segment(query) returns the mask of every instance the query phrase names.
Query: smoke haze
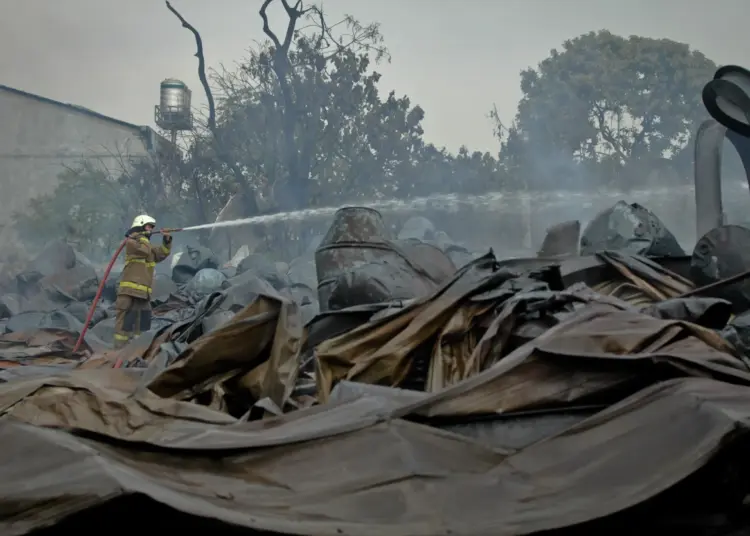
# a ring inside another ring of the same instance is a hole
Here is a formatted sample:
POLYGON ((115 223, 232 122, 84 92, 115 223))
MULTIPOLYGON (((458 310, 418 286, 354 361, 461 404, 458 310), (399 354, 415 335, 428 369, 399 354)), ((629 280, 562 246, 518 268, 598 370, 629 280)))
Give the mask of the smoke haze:
MULTIPOLYGON (((750 40, 745 32, 750 6, 746 0, 720 0, 714 3, 692 0, 629 0, 570 0, 555 3, 544 0, 507 0, 499 3, 482 0, 413 0, 409 2, 371 2, 367 0, 326 0, 323 5, 331 21, 349 13, 363 22, 378 21, 393 58, 392 64, 380 66, 383 92, 392 88, 426 109, 425 139, 454 151, 463 143, 475 150, 496 152, 498 148, 487 113, 495 102, 504 121, 511 121, 520 96, 519 71, 538 63, 565 40, 588 31, 606 28, 617 34, 662 37, 688 43, 720 64, 745 62, 750 55, 750 40)), ((0 63, 3 84, 89 108, 130 122, 152 125, 160 80, 177 76, 192 86, 196 105, 204 103, 197 78, 192 34, 184 30, 160 0, 5 0, 0 5, 0 63)), ((253 41, 263 39, 258 10, 261 0, 174 0, 175 7, 202 32, 209 66, 230 65, 241 58, 253 41)))

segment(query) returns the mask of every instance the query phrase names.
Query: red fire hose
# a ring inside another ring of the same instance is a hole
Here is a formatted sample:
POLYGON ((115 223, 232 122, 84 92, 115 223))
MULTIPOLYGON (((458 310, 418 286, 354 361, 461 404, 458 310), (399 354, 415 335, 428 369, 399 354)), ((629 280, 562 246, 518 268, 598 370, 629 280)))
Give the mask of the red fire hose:
MULTIPOLYGON (((116 261, 127 242, 128 238, 125 238, 120 244, 116 250, 107 266, 103 275, 82 329, 78 339, 73 349, 73 354, 78 351, 83 342, 91 321, 95 313, 98 302, 100 298, 109 275, 116 261)), ((150 235, 165 233, 173 233, 183 230, 178 228, 171 228, 152 231, 150 235)))
POLYGON ((100 298, 109 275, 119 255, 126 245, 128 239, 126 237, 119 245, 106 268, 100 282, 95 296, 78 339, 73 349, 73 353, 76 353, 79 349, 84 340, 85 335, 95 312, 97 304, 100 298))

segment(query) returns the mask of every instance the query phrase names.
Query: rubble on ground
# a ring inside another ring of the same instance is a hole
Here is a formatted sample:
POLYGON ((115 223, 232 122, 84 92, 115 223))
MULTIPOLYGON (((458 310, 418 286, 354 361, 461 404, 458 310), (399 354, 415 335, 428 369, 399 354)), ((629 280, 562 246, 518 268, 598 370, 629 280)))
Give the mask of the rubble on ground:
POLYGON ((668 230, 644 207, 619 202, 584 228, 572 221, 552 228, 537 258, 503 259, 490 250, 474 255, 424 218, 414 218, 393 236, 376 211, 354 208, 339 210, 328 232, 295 260, 249 252, 230 261, 206 247, 188 247, 154 283, 152 328, 119 351, 111 350, 117 273, 110 277, 80 353, 72 354, 102 274, 67 243, 53 242, 0 292, 0 434, 5 453, 0 468, 3 535, 48 534, 99 527, 114 515, 125 530, 140 530, 150 514, 172 530, 212 531, 220 534, 483 535, 628 533, 652 528, 691 534, 733 534, 747 526, 744 442, 750 415, 750 315, 725 299, 694 293, 689 260, 668 230))

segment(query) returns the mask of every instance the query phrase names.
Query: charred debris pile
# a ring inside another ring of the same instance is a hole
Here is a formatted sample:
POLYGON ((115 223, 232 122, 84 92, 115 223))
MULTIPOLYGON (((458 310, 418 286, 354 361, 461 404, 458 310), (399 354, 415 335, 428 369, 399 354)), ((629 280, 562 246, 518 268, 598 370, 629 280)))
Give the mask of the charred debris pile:
POLYGON ((400 237, 391 237, 381 215, 370 208, 341 209, 315 250, 287 266, 251 254, 234 267, 222 266, 209 249, 190 248, 158 275, 153 296, 155 327, 119 351, 110 350, 116 277, 112 277, 80 355, 70 354, 100 279, 99 270, 65 243, 52 243, 5 289, 1 299, 0 397, 3 456, 0 470, 2 534, 55 534, 70 530, 86 533, 109 522, 143 532, 154 518, 174 530, 198 529, 220 534, 528 534, 551 531, 567 534, 628 533, 649 528, 693 534, 728 534, 747 526, 746 426, 750 419, 750 316, 745 283, 698 289, 718 278, 728 233, 685 254, 657 217, 644 207, 619 202, 580 229, 578 221, 552 227, 537 258, 501 260, 491 250, 478 255, 448 241, 425 220, 407 222, 400 237))
POLYGON ((117 276, 111 276, 79 354, 72 351, 99 283, 101 271, 66 243, 52 243, 0 292, 0 534, 9 535, 91 534, 115 528, 144 534, 183 533, 311 535, 474 536, 637 534, 650 530, 700 536, 750 533, 750 443, 750 279, 750 227, 723 224, 719 178, 721 144, 728 127, 739 152, 750 128, 721 107, 738 93, 722 67, 702 95, 712 117, 696 138, 696 195, 700 241, 687 253, 649 208, 620 201, 587 223, 565 222, 550 229, 537 257, 504 259, 489 250, 470 252, 423 218, 407 222, 396 237, 376 210, 351 206, 336 213, 327 233, 303 256, 286 265, 253 253, 225 266, 210 249, 187 247, 172 265, 161 263, 152 294, 154 327, 117 352, 111 348, 117 276))

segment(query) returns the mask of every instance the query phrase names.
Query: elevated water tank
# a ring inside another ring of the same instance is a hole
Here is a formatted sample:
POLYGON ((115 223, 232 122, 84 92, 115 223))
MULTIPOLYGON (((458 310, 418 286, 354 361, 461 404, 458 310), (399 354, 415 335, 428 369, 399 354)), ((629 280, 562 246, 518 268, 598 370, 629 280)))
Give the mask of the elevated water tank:
POLYGON ((160 83, 160 103, 155 108, 155 121, 158 126, 166 130, 171 131, 192 130, 191 99, 191 92, 185 83, 176 79, 166 79, 160 83))

